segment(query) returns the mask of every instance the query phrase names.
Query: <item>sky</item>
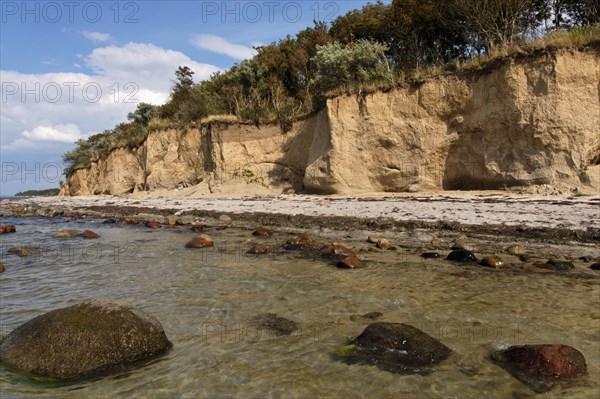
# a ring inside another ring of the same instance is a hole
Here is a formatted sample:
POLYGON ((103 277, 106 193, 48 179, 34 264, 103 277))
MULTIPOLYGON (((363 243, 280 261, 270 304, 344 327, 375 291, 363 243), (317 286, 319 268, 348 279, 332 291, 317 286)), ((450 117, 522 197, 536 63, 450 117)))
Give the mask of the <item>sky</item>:
POLYGON ((253 47, 273 42, 313 25, 313 19, 329 22, 353 9, 361 8, 368 1, 193 1, 70 1, 0 1, 0 196, 9 196, 23 190, 57 188, 60 180, 64 181, 62 155, 73 148, 76 140, 107 130, 126 120, 127 113, 135 109, 139 101, 160 105, 168 99, 178 65, 188 65, 195 73, 196 82, 209 78, 212 73, 227 69, 254 54, 253 47))

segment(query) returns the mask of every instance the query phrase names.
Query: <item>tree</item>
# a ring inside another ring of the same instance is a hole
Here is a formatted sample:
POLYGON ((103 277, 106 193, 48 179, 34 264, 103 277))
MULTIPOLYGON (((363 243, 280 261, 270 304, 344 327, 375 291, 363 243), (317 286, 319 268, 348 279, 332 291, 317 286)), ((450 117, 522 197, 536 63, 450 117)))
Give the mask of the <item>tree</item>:
POLYGON ((393 82, 393 75, 385 53, 388 49, 386 45, 362 40, 345 46, 339 43, 322 46, 318 46, 315 61, 317 68, 315 83, 323 93, 335 88, 343 86, 357 88, 364 84, 383 79, 393 82))
POLYGON ((136 111, 128 113, 127 118, 130 121, 140 125, 146 127, 152 118, 153 118, 157 115, 157 111, 158 107, 147 103, 142 102, 137 105, 136 111))

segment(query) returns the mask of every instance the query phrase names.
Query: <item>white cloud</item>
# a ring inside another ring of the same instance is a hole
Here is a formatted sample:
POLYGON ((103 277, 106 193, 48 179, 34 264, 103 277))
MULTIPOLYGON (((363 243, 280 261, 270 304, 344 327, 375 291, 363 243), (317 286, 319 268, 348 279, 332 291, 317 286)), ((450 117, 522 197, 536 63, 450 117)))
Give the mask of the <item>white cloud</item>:
POLYGON ((23 137, 31 140, 52 141, 68 143, 72 143, 83 137, 79 129, 76 125, 72 124, 60 125, 61 124, 53 126, 39 126, 30 131, 27 130, 21 133, 23 137))
POLYGON ((107 42, 113 39, 111 35, 107 33, 96 32, 90 31, 82 31, 81 33, 85 38, 94 42, 95 43, 103 42, 107 42))
POLYGON ((129 43, 122 47, 110 46, 95 49, 92 53, 85 58, 85 62, 97 75, 108 76, 122 80, 126 78, 138 83, 143 82, 143 88, 159 87, 161 91, 168 91, 174 78, 174 73, 178 66, 186 65, 194 71, 196 81, 208 79, 212 73, 219 71, 218 67, 212 65, 199 63, 180 52, 161 48, 152 44, 136 43, 129 43))
POLYGON ((235 59, 241 60, 251 58, 257 53, 253 48, 228 42, 223 38, 219 36, 202 34, 203 35, 197 35, 192 38, 192 44, 200 49, 207 50, 212 52, 229 56, 235 59))
POLYGON ((195 62, 181 52, 161 48, 151 44, 130 43, 122 47, 110 46, 95 49, 88 55, 81 58, 94 73, 63 73, 28 74, 14 71, 1 70, 2 82, 0 90, 2 129, 0 140, 2 150, 17 152, 27 148, 48 149, 58 146, 63 148, 76 139, 114 127, 118 123, 125 121, 127 113, 133 111, 140 101, 159 105, 168 99, 177 66, 186 65, 196 72, 195 77, 197 81, 205 79, 220 69, 216 66, 195 62))

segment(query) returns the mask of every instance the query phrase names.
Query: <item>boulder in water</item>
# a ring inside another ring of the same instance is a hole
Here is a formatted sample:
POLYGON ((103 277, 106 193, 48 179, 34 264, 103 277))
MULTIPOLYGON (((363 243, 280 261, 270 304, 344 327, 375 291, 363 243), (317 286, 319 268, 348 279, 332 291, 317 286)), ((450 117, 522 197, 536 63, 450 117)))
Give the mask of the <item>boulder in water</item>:
POLYGON ((544 344, 540 345, 532 345, 512 346, 503 350, 497 351, 492 354, 492 360, 508 371, 513 376, 527 385, 536 392, 540 393, 548 391, 558 384, 569 384, 586 376, 587 370, 585 359, 582 353, 576 349, 566 345, 556 344, 544 344))
POLYGON ((8 369, 34 377, 39 377, 71 380, 110 373, 163 354, 172 347, 159 321, 154 317, 134 308, 126 303, 100 299, 49 312, 33 319, 17 328, 6 337, 0 346, 0 363, 8 369))

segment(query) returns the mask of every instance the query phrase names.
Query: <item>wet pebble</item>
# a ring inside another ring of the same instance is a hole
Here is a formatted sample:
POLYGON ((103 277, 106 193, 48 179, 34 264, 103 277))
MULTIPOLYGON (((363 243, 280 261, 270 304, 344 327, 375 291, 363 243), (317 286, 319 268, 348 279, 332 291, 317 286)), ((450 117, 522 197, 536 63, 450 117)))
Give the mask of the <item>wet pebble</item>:
POLYGON ((500 257, 491 255, 493 256, 487 256, 482 259, 480 264, 483 266, 488 267, 495 268, 499 268, 504 266, 504 262, 500 257))
POLYGON ((194 249, 199 248, 211 247, 215 244, 214 243, 211 237, 205 234, 195 237, 186 244, 185 247, 188 248, 194 249))
POLYGON ((475 256, 471 251, 463 249, 456 249, 458 250, 453 250, 446 258, 446 260, 457 262, 467 263, 468 262, 473 262, 477 261, 476 257, 475 256))
POLYGON ((600 270, 600 262, 599 262, 592 264, 590 267, 590 269, 595 270, 600 270))

